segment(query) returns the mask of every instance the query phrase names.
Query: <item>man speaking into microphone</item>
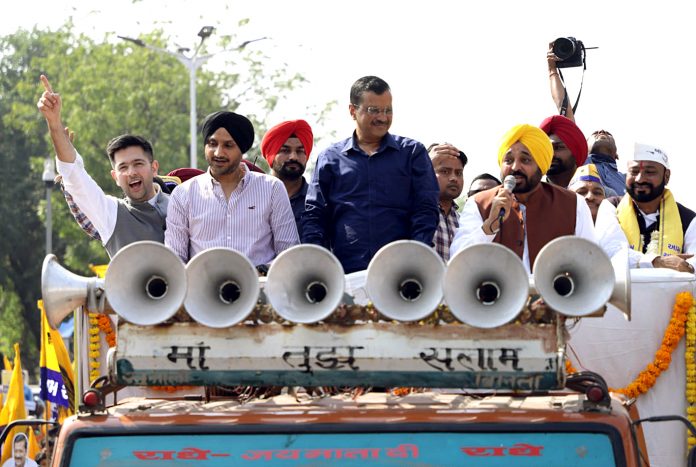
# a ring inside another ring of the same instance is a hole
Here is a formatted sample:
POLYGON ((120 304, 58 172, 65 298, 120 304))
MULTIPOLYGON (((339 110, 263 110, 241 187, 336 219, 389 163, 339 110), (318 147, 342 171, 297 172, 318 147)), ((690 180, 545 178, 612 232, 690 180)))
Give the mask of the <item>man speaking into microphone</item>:
POLYGON ((540 128, 522 123, 512 128, 504 135, 498 153, 498 161, 501 171, 501 179, 505 180, 503 185, 478 193, 467 201, 461 213, 459 226, 451 247, 451 255, 470 245, 488 242, 500 243, 515 252, 522 260, 527 272, 531 273, 536 256, 547 243, 561 236, 574 235, 596 242, 591 214, 586 202, 576 194, 566 189, 540 181, 549 168, 553 155, 553 148, 548 136, 540 128))

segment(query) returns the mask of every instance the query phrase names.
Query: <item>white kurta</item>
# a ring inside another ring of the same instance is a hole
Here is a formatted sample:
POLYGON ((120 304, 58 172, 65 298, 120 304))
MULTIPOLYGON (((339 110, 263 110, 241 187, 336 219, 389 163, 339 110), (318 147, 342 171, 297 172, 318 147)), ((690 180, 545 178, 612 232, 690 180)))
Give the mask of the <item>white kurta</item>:
MULTIPOLYGON (((450 256, 453 257, 460 250, 471 245, 483 243, 491 243, 496 235, 487 235, 482 231, 483 220, 477 205, 473 199, 468 199, 460 215, 459 228, 456 233, 450 249, 450 256)), ((592 217, 588 206, 583 197, 577 195, 575 235, 597 243, 592 217)), ((531 270, 526 228, 525 229, 523 256, 522 261, 529 275, 531 270)), ((526 212, 524 205, 520 205, 524 217, 526 223, 526 212)))

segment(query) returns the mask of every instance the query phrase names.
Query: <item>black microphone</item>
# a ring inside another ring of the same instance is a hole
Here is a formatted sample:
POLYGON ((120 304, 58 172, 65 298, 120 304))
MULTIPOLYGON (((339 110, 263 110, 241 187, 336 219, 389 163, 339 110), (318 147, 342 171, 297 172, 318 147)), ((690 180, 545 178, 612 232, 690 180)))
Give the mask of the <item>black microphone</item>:
MULTIPOLYGON (((510 193, 512 193, 516 185, 516 181, 514 175, 509 175, 504 178, 503 184, 503 188, 510 193)), ((503 208, 502 207, 499 213, 499 219, 500 217, 501 221, 505 214, 505 209, 503 208)))

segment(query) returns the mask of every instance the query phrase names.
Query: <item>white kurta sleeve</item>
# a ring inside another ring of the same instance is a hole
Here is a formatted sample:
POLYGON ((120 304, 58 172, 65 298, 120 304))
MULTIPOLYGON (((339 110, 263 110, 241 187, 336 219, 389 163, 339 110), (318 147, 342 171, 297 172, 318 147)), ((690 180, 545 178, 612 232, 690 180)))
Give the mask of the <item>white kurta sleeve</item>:
POLYGON ((71 163, 63 162, 56 158, 56 167, 58 172, 63 178, 64 189, 69 193, 79 208, 92 223, 98 232, 104 245, 108 242, 114 231, 116 223, 118 202, 116 198, 105 194, 101 188, 84 169, 84 161, 80 155, 76 153, 76 160, 71 163))
MULTIPOLYGON (((696 255, 696 217, 690 223, 686 230, 684 237, 683 252, 687 254, 691 254, 696 255)), ((692 266, 696 267, 696 256, 692 257, 687 260, 692 266)))
POLYGON ((618 220, 615 207, 608 200, 603 200, 600 204, 595 225, 596 236, 599 244, 606 253, 611 258, 623 249, 628 249, 628 242, 618 220))
POLYGON ((598 244, 597 236, 595 233, 595 229, 591 213, 585 200, 581 196, 576 194, 577 198, 576 209, 576 216, 575 235, 584 238, 598 244))
POLYGON ((483 221, 477 206, 473 199, 469 199, 464 205, 459 218, 459 226, 450 247, 450 259, 460 250, 468 246, 476 244, 492 242, 495 237, 495 234, 488 235, 484 233, 482 229, 483 221))

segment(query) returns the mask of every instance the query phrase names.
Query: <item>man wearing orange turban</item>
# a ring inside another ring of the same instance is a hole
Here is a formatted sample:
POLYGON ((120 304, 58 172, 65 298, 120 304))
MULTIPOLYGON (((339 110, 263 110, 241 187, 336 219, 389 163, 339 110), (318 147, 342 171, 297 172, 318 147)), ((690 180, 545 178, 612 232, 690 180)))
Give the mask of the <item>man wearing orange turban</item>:
POLYGON ((523 124, 514 127, 504 135, 498 154, 498 160, 501 170, 501 180, 511 176, 514 181, 512 192, 501 185, 476 194, 466 202, 460 217, 460 225, 451 246, 452 258, 461 249, 474 244, 489 242, 500 243, 515 252, 522 260, 527 272, 531 273, 538 252, 550 241, 564 235, 576 235, 595 241, 592 216, 586 202, 576 194, 566 189, 541 181, 543 175, 551 165, 553 150, 549 137, 539 127, 523 124))
POLYGON ((313 147, 313 133, 309 124, 303 119, 282 122, 268 130, 261 143, 261 152, 272 171, 272 175, 280 179, 284 184, 288 194, 299 234, 302 235, 301 218, 304 208, 308 185, 303 175, 305 168, 313 147))
POLYGON ((545 119, 541 122, 540 127, 549 137, 553 147, 553 158, 546 175, 549 182, 564 188, 568 186, 575 173, 576 169, 585 163, 588 153, 588 148, 586 140, 581 130, 572 120, 560 115, 554 115, 545 119))

